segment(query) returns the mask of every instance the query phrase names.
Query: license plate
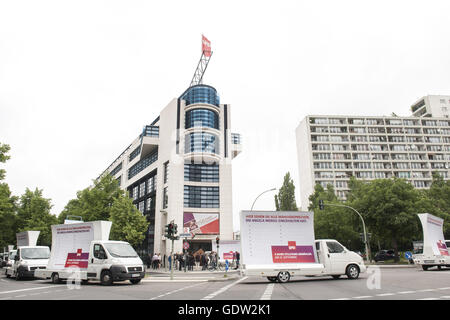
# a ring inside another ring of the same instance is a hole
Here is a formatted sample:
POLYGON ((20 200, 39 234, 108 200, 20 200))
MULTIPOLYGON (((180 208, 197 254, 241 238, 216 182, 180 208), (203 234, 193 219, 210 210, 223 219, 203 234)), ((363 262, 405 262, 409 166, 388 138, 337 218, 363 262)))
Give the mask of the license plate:
POLYGON ((133 274, 130 276, 134 277, 138 277, 141 275, 139 274, 133 274))

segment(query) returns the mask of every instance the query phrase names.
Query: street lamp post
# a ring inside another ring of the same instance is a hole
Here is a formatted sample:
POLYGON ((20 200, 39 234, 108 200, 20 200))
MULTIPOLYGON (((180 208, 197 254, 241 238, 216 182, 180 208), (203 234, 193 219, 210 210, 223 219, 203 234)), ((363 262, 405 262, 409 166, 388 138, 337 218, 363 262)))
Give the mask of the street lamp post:
POLYGON ((352 210, 357 213, 360 218, 362 222, 363 228, 364 238, 366 254, 366 258, 367 262, 370 262, 370 257, 369 259, 370 253, 367 238, 367 236, 365 224, 364 220, 362 216, 357 210, 352 207, 345 205, 332 204, 326 203, 328 204, 324 204, 328 206, 343 207, 348 208, 352 210))
POLYGON ((254 201, 252 205, 251 210, 252 212, 255 203, 258 198, 263 194, 267 192, 273 191, 277 189, 276 188, 272 188, 272 189, 267 190, 258 195, 254 201))

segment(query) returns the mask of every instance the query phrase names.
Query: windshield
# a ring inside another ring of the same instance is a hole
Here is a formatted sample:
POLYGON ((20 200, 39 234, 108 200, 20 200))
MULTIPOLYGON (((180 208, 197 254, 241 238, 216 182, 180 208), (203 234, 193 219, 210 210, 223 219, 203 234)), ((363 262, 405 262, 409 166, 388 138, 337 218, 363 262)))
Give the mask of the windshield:
POLYGON ((107 250, 111 255, 112 257, 133 258, 138 257, 138 256, 134 249, 127 243, 106 243, 104 244, 107 250))
POLYGON ((22 248, 21 251, 21 255, 22 259, 49 259, 50 255, 50 251, 49 248, 22 248))

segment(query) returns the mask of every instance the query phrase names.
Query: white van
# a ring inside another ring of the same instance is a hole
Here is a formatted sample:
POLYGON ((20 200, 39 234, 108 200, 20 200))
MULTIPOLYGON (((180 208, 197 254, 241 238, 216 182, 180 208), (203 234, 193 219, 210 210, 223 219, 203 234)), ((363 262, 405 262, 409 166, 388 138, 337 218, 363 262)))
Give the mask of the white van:
POLYGON ((12 261, 11 262, 12 266, 6 270, 6 277, 14 277, 18 280, 29 277, 34 277, 34 271, 37 269, 45 269, 47 265, 50 255, 50 251, 49 247, 45 246, 20 246, 16 251, 12 261))

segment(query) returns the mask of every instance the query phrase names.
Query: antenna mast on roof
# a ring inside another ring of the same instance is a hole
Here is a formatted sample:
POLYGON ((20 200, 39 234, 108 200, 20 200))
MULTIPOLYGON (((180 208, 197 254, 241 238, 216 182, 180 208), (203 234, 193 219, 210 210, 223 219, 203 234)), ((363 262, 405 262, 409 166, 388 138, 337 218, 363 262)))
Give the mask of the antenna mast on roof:
POLYGON ((211 47, 211 43, 203 34, 202 36, 202 54, 196 70, 192 79, 189 87, 196 86, 194 85, 202 84, 202 80, 210 59, 212 55, 211 47))

